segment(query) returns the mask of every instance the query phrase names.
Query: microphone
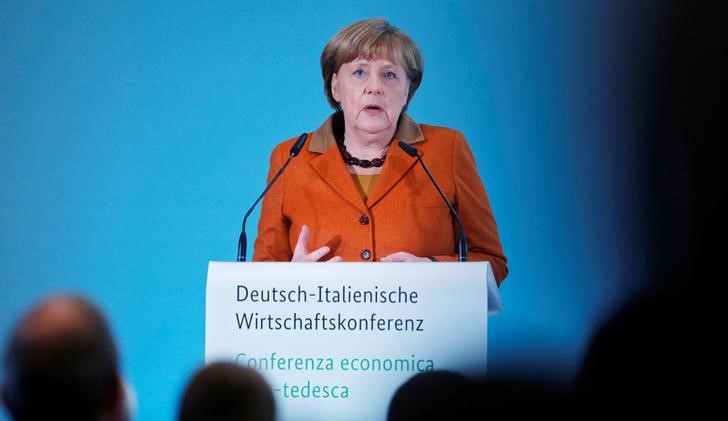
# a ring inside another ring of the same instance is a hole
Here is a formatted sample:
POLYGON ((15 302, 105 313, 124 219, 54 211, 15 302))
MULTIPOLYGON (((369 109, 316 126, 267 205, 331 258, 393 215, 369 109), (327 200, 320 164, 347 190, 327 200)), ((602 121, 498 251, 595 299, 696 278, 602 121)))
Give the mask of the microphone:
POLYGON ((419 162, 430 179, 445 202, 458 225, 459 229, 459 236, 457 249, 458 255, 458 261, 463 262, 467 261, 467 241, 462 223, 456 211, 439 186, 422 159, 417 149, 403 141, 399 141, 398 145, 404 152, 413 157, 416 157, 419 162))
POLYGON ((306 141, 308 136, 307 133, 303 133, 299 137, 290 150, 288 159, 275 175, 254 203, 246 213, 243 219, 241 232, 238 243, 238 249, 237 262, 245 262, 246 260, 247 238, 245 230, 247 219, 255 207, 282 174, 292 160, 292 158, 298 155, 306 141))

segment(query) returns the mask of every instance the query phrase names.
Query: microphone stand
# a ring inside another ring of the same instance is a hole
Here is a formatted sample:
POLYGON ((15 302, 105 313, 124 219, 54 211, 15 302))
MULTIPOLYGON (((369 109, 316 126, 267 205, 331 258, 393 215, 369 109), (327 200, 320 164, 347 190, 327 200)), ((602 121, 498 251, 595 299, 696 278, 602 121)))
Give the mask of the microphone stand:
POLYGON ((245 214, 243 219, 241 233, 239 237, 238 245, 237 262, 245 262, 246 260, 247 247, 246 224, 248 218, 255 207, 269 190, 286 169, 293 157, 297 156, 307 139, 308 135, 305 133, 302 133, 292 147, 288 158, 282 167, 278 171, 273 178, 268 184, 264 190, 245 214))
POLYGON ((452 205, 445 195, 425 164, 420 155, 417 149, 403 141, 399 141, 399 147, 409 155, 416 158, 430 179, 445 202, 454 218, 459 228, 459 237, 457 246, 458 258, 459 263, 467 261, 467 241, 462 223, 457 213, 452 205))

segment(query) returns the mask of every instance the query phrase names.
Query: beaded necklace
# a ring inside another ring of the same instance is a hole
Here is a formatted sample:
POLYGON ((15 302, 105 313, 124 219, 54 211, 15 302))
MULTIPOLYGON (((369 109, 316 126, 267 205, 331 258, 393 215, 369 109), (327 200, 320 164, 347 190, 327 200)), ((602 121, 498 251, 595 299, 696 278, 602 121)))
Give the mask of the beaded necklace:
POLYGON ((343 158, 344 162, 350 165, 359 166, 363 168, 377 167, 381 167, 384 163, 386 158, 386 154, 380 158, 375 158, 371 160, 363 159, 359 159, 351 155, 347 150, 343 140, 337 139, 337 144, 343 158))

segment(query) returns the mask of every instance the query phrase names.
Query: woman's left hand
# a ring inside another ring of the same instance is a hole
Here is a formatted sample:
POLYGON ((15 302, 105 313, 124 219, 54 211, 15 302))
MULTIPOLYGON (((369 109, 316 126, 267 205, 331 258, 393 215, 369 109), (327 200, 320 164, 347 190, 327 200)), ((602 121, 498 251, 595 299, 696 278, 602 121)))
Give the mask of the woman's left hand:
POLYGON ((430 262, 431 260, 425 257, 419 257, 407 252, 397 252, 381 258, 379 262, 430 262))

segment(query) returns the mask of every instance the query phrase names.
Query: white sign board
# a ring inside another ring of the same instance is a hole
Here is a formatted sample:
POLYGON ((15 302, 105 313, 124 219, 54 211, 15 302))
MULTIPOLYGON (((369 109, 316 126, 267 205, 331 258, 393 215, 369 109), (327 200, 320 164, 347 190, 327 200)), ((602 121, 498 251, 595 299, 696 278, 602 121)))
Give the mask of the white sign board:
POLYGON ((483 375, 486 368, 486 354, 488 295, 499 310, 500 305, 490 266, 485 262, 449 263, 243 263, 209 262, 206 303, 205 362, 225 360, 258 369, 269 382, 274 391, 279 420, 297 420, 386 419, 387 407, 396 389, 410 377, 427 370, 453 370, 468 375, 483 375))

